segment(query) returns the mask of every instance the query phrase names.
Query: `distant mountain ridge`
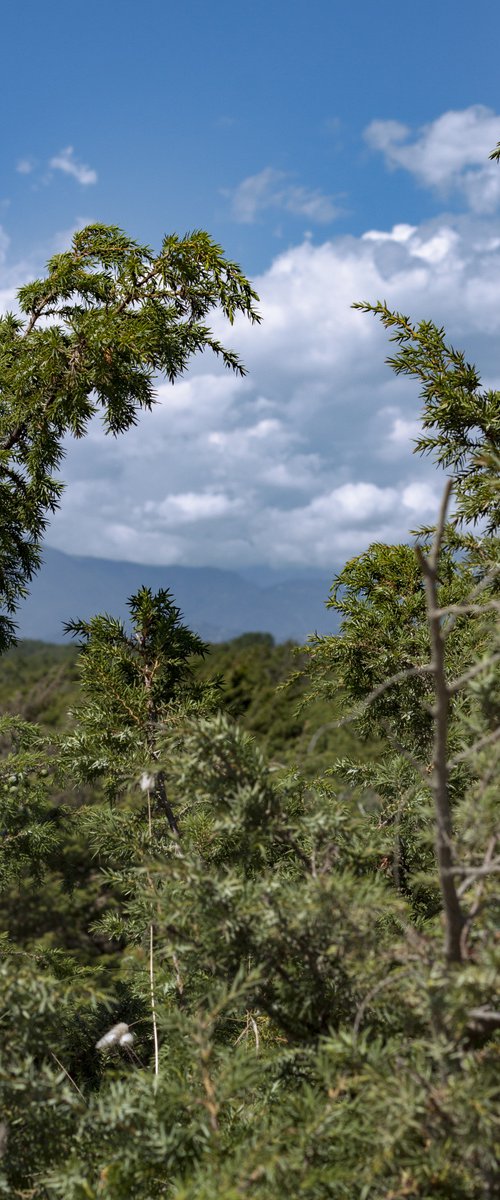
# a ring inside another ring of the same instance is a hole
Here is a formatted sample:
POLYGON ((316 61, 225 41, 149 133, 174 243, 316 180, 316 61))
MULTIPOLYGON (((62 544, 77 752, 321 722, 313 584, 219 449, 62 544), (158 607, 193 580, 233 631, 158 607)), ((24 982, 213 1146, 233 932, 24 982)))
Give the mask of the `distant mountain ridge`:
POLYGON ((206 641, 222 642, 249 632, 269 632, 278 641, 293 640, 303 644, 311 633, 335 632, 338 624, 335 614, 325 608, 332 578, 314 571, 298 570, 296 578, 283 579, 283 571, 277 572, 277 582, 269 582, 273 575, 272 569, 255 567, 241 572, 210 567, 156 566, 67 554, 45 546, 43 566, 32 583, 29 597, 23 602, 17 617, 19 637, 54 642, 65 641, 63 623, 76 618, 86 619, 103 612, 126 619, 126 599, 144 584, 156 592, 160 587, 169 589, 182 612, 185 622, 206 641))

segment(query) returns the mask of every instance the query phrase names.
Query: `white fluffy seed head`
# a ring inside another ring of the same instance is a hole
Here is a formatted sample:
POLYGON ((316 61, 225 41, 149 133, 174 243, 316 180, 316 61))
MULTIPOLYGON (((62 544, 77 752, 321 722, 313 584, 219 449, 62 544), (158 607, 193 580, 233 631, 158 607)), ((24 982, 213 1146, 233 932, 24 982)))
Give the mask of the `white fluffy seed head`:
POLYGON ((150 791, 154 790, 155 784, 155 776, 152 774, 147 772, 143 772, 140 779, 140 787, 143 792, 150 791))
POLYGON ((96 1049, 100 1050, 105 1049, 115 1044, 123 1044, 123 1038, 129 1038, 125 1044, 129 1044, 133 1039, 133 1035, 129 1033, 129 1025, 123 1022, 119 1022, 108 1030, 96 1043, 96 1049))
POLYGON ((102 1050, 113 1044, 115 1039, 111 1033, 107 1033, 96 1042, 96 1049, 102 1050))
POLYGON ((123 1047, 124 1046, 131 1046, 134 1040, 134 1036, 132 1032, 128 1032, 123 1034, 119 1041, 119 1045, 123 1047))

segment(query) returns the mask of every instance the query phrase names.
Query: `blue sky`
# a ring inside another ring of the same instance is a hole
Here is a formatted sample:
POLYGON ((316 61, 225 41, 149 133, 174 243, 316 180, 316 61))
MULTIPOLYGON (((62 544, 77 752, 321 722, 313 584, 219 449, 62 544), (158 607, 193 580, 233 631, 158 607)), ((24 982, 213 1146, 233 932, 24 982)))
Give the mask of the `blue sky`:
POLYGON ((158 246, 164 232, 206 227, 257 283, 264 320, 260 329, 238 327, 231 337, 249 366, 249 380, 240 384, 203 359, 175 389, 161 385, 156 412, 119 443, 105 440, 97 424, 84 444, 68 445, 63 474, 69 485, 47 540, 60 549, 153 562, 222 565, 314 566, 332 570, 377 537, 395 541, 433 512, 440 485, 428 464, 412 459, 410 441, 418 429, 418 398, 413 387, 392 378, 383 363, 386 346, 382 332, 348 307, 353 299, 385 296, 395 306, 445 323, 452 338, 477 358, 489 385, 497 382, 500 282, 500 168, 488 164, 488 153, 500 138, 497 53, 500 12, 484 0, 471 5, 423 0, 410 10, 360 1, 350 9, 334 0, 238 3, 90 2, 75 5, 28 2, 19 10, 9 5, 3 15, 3 126, 0 185, 0 304, 13 305, 16 287, 41 271, 48 256, 67 245, 72 229, 93 220, 119 224, 137 238, 158 246))

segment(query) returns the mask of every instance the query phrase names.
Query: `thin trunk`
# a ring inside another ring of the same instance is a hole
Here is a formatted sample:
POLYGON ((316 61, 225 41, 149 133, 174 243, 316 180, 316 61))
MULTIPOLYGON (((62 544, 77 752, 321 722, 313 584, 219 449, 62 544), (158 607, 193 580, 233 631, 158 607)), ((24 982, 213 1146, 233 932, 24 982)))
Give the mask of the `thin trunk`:
MULTIPOLYGON (((155 981, 154 946, 154 923, 151 921, 149 928, 149 964, 150 998, 154 1051, 154 1068, 155 1088, 159 1075, 159 1043, 156 1010, 155 981)), ((164 772, 160 770, 155 776, 153 792, 153 798, 156 803, 166 814, 171 831, 178 837, 179 831, 173 811, 168 800, 165 783, 164 772)), ((151 694, 151 673, 147 666, 144 678, 145 687, 149 694, 149 730, 147 739, 149 752, 154 762, 158 756, 154 742, 154 731, 156 723, 156 714, 151 694)), ((150 845, 152 848, 153 834, 151 792, 148 787, 147 797, 148 831, 150 845)), ((144 640, 140 646, 144 650, 144 640)))
POLYGON ((150 984, 150 994, 153 1032, 154 1050, 154 1074, 156 1079, 159 1073, 159 1048, 158 1033, 156 1015, 155 987, 154 968, 154 926, 151 921, 150 928, 150 941, 149 962, 150 984))
POLYGON ((171 831, 179 838, 180 832, 174 813, 167 796, 164 773, 163 771, 159 771, 156 777, 155 791, 154 793, 157 804, 166 814, 171 831))
MULTIPOLYGON (((159 1045, 156 1012, 155 985, 154 962, 154 925, 151 921, 149 929, 149 968, 150 990, 150 997, 154 1050, 154 1069, 155 1081, 159 1073, 159 1045)), ((148 830, 150 844, 152 841, 152 817, 151 794, 148 788, 147 796, 148 830)), ((153 886, 151 879, 150 882, 153 886)))

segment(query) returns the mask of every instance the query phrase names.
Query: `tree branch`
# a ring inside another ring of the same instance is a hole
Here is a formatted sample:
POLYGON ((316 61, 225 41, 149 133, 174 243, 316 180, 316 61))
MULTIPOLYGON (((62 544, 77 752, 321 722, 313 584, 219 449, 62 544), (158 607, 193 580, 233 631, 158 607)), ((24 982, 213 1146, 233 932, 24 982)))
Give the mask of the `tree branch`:
POLYGON ((436 814, 436 852, 439 880, 445 919, 445 957, 450 962, 461 962, 463 958, 461 940, 464 921, 453 874, 453 851, 451 809, 449 792, 448 739, 449 708, 450 700, 445 668, 444 645, 438 603, 438 567, 447 509, 453 485, 451 478, 445 488, 430 556, 426 557, 420 547, 415 548, 424 578, 428 626, 431 644, 431 666, 434 679, 435 704, 434 718, 433 770, 431 778, 436 814))
POLYGON ((500 739, 500 727, 498 727, 491 732, 476 740, 474 744, 456 755, 448 764, 449 768, 453 767, 489 745, 493 744, 500 739))
POLYGON ((470 681, 500 660, 500 650, 478 663, 477 663, 461 676, 452 681, 448 685, 448 693, 450 696, 458 692, 463 685, 470 681))

